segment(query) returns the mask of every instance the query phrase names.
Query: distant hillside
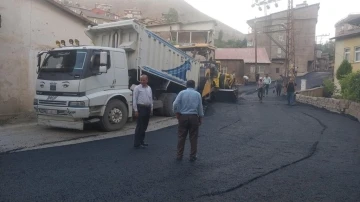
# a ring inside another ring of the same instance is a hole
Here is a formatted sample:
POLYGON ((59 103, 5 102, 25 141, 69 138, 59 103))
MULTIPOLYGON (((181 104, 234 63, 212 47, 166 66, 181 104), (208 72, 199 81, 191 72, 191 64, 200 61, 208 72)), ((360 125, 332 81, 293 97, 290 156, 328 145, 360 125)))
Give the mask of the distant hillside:
MULTIPOLYGON (((204 14, 193 7, 183 0, 77 0, 75 1, 90 8, 95 7, 95 3, 101 3, 113 5, 112 12, 118 14, 123 14, 124 9, 129 9, 136 8, 142 11, 144 17, 147 17, 155 19, 161 19, 162 13, 166 13, 170 8, 174 8, 178 11, 181 22, 189 22, 210 20, 214 19, 204 14)), ((224 30, 224 40, 233 39, 243 39, 244 35, 240 32, 230 27, 219 21, 218 22, 218 27, 217 34, 220 30, 224 30)))

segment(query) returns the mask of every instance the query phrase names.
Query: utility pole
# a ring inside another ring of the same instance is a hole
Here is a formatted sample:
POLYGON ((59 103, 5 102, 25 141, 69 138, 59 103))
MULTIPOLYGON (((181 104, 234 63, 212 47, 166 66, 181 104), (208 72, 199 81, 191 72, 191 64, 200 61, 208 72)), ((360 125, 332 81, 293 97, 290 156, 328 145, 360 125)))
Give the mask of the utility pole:
POLYGON ((287 54, 286 63, 286 72, 285 76, 289 81, 290 77, 294 78, 295 76, 295 49, 294 30, 293 25, 294 27, 293 20, 293 0, 288 0, 287 20, 287 24, 286 33, 287 31, 286 38, 287 36, 286 43, 287 47, 286 48, 287 51, 286 56, 287 54), (291 75, 290 69, 293 69, 292 73, 291 75))
POLYGON ((254 32, 255 36, 254 37, 255 57, 255 79, 257 83, 258 66, 257 63, 257 30, 256 25, 256 21, 255 19, 254 32))

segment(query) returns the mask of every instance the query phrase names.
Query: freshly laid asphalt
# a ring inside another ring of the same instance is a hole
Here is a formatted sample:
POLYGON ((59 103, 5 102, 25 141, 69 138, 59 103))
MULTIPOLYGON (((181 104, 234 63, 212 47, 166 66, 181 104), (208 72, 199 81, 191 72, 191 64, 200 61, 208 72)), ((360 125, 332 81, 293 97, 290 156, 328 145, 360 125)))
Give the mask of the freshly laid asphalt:
POLYGON ((215 103, 210 106, 200 130, 199 142, 198 161, 192 163, 188 161, 189 147, 188 142, 183 162, 175 162, 177 138, 175 126, 148 133, 146 139, 150 146, 146 149, 136 150, 132 148, 133 136, 128 136, 73 145, 0 155, 0 201, 155 201, 314 201, 360 201, 360 123, 348 117, 303 105, 287 106, 283 97, 275 97, 271 91, 269 96, 264 98, 264 103, 259 103, 255 94, 243 95, 237 104, 215 103))

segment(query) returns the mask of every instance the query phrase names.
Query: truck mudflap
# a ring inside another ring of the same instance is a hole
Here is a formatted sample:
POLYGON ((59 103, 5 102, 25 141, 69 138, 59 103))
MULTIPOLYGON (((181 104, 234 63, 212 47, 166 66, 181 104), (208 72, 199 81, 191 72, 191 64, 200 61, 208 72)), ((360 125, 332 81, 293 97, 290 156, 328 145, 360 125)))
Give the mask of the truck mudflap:
POLYGON ((84 121, 81 119, 75 119, 58 117, 50 116, 38 115, 38 125, 43 126, 60 128, 73 129, 80 130, 84 130, 84 121))
POLYGON ((219 102, 223 102, 236 103, 238 99, 238 90, 236 89, 219 89, 215 92, 214 93, 215 101, 219 102))

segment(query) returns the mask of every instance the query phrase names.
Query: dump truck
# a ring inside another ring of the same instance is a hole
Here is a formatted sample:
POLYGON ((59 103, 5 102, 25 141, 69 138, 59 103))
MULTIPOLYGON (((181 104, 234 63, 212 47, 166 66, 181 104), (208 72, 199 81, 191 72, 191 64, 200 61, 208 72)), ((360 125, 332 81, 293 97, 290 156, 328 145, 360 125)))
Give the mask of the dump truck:
POLYGON ((58 47, 47 51, 43 51, 38 54, 38 76, 36 84, 36 93, 34 101, 34 108, 37 114, 39 125, 83 130, 86 123, 98 123, 104 131, 112 131, 121 129, 133 116, 132 103, 132 88, 139 83, 140 75, 145 74, 149 76, 149 85, 152 89, 154 101, 154 113, 164 116, 175 116, 172 106, 178 92, 186 88, 186 80, 195 80, 198 90, 202 71, 200 62, 195 60, 184 52, 176 48, 168 42, 147 29, 142 25, 133 20, 111 22, 87 28, 85 32, 94 44, 90 46, 84 46, 69 40, 69 46, 62 40, 58 47))

